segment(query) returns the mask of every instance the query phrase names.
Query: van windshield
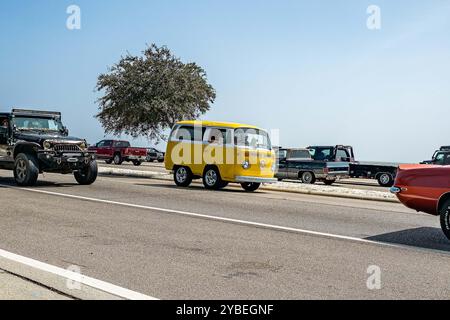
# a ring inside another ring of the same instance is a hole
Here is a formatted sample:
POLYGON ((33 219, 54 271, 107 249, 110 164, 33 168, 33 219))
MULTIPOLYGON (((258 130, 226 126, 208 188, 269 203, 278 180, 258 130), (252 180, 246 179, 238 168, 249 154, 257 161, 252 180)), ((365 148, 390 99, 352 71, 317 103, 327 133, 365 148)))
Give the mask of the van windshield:
POLYGON ((247 128, 240 128, 235 130, 234 141, 236 146, 243 146, 253 148, 259 148, 264 149, 271 150, 271 144, 270 139, 268 135, 265 131, 257 129, 247 128))

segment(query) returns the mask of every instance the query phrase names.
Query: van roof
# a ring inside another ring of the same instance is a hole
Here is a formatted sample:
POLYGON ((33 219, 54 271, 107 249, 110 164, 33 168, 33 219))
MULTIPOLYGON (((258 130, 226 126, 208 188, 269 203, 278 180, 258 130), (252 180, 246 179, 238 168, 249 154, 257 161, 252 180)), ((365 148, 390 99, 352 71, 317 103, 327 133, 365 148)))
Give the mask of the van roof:
POLYGON ((183 121, 177 122, 177 124, 188 125, 193 125, 202 126, 209 127, 207 126, 214 127, 226 127, 235 129, 240 128, 241 128, 261 129, 257 127, 252 125, 228 122, 210 121, 189 120, 187 121, 183 121))

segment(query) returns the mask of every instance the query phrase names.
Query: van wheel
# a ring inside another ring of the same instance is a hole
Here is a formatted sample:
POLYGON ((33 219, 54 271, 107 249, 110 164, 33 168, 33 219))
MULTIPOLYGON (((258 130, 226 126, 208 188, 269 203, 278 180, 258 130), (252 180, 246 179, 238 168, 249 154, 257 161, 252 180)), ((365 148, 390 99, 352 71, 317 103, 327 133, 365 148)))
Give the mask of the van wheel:
POLYGON ((316 180, 315 175, 311 172, 305 172, 301 175, 301 179, 304 184, 314 184, 316 180))
POLYGON ((120 154, 115 154, 113 159, 114 163, 114 164, 119 165, 121 165, 123 162, 123 160, 120 154))
POLYGON ((15 159, 14 173, 14 177, 16 182, 19 186, 32 186, 36 184, 38 178, 39 172, 39 167, 37 159, 34 155, 21 153, 15 159))
POLYGON ((259 188, 261 184, 259 183, 242 183, 241 185, 244 190, 249 192, 253 192, 259 189, 259 188))
POLYGON ((177 186, 183 187, 187 187, 191 184, 193 177, 192 173, 190 169, 186 167, 179 167, 175 169, 174 174, 174 181, 177 186))
POLYGON ((93 184, 96 180, 97 179, 98 171, 97 162, 95 161, 91 161, 88 166, 84 168, 81 170, 74 172, 74 176, 76 181, 81 185, 89 185, 93 184))
POLYGON ((444 203, 444 204, 440 210, 440 220, 441 228, 446 237, 450 240, 450 199, 444 203))
POLYGON ((387 187, 392 187, 394 183, 394 179, 393 176, 389 173, 383 173, 379 175, 377 179, 380 186, 387 187))
POLYGON ((203 176, 203 183, 205 187, 205 188, 215 190, 221 189, 224 182, 223 182, 221 178, 220 173, 217 168, 213 167, 210 167, 205 169, 203 176))

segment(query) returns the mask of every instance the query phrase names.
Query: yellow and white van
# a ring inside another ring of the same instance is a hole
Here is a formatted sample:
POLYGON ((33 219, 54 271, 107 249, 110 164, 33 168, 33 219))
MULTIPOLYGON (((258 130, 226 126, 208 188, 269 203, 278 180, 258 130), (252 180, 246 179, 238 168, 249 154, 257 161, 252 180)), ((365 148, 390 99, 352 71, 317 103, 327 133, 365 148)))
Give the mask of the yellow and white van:
POLYGON ((166 169, 173 172, 175 183, 179 186, 188 187, 194 179, 203 179, 204 186, 209 189, 220 189, 225 187, 230 183, 240 183, 245 191, 256 191, 262 183, 273 183, 277 181, 274 177, 276 166, 275 154, 272 149, 269 136, 266 131, 254 126, 234 123, 205 121, 180 121, 174 127, 168 141, 165 163, 166 169))

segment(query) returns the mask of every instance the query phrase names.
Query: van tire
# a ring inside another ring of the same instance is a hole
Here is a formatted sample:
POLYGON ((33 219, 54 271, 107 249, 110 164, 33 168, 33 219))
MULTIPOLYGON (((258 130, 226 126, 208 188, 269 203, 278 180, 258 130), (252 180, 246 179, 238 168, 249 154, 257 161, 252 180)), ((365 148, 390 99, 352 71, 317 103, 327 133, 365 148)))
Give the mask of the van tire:
POLYGON ((37 181, 39 173, 39 167, 37 157, 31 154, 19 153, 15 159, 14 172, 14 177, 17 185, 22 186, 34 186, 37 181))
POLYGON ((439 213, 440 215, 440 220, 441 228, 445 236, 450 240, 450 199, 448 199, 442 206, 439 213))
POLYGON ((219 170, 215 167, 206 167, 204 171, 203 178, 203 183, 206 189, 214 190, 218 190, 222 188, 224 182, 223 181, 220 174, 219 170))
POLYGON ((177 186, 182 187, 188 187, 192 182, 193 176, 191 170, 187 167, 179 166, 174 169, 174 181, 177 186))

